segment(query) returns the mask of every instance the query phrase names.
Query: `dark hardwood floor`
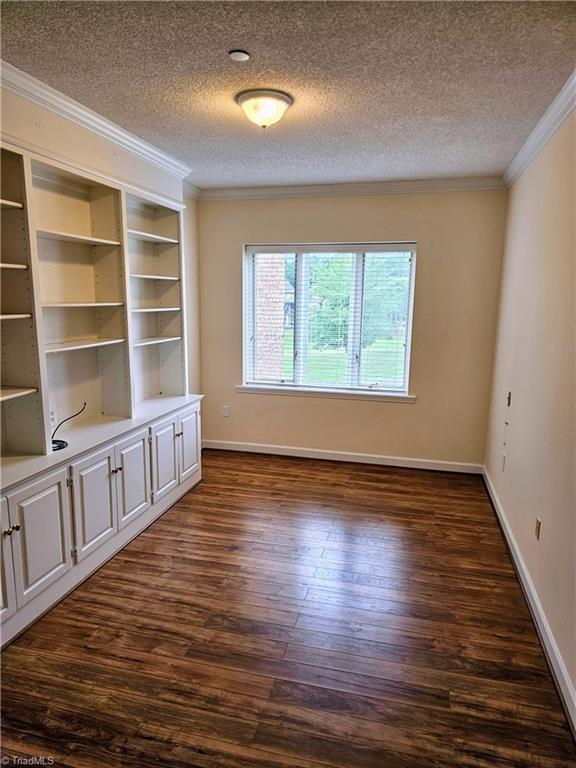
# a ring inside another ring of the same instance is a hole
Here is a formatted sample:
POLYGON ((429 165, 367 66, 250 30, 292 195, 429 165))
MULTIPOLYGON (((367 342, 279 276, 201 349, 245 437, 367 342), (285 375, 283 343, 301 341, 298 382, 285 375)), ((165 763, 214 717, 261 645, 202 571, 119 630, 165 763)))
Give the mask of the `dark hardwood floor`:
POLYGON ((183 766, 207 768, 442 768, 461 766, 575 767, 576 750, 526 605, 480 477, 320 461, 205 451, 202 483, 3 652, 3 755, 54 756, 56 766, 183 766))

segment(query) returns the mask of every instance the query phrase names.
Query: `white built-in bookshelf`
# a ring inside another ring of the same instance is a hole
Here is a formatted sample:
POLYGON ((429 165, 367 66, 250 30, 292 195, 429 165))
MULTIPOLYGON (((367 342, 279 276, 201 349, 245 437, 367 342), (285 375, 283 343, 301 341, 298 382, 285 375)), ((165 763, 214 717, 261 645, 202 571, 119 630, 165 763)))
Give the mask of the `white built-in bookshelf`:
POLYGON ((29 202, 31 179, 29 170, 20 154, 1 149, 1 246, 0 263, 1 381, 0 387, 1 443, 2 453, 43 453, 46 449, 44 422, 45 417, 42 391, 41 358, 37 312, 37 299, 35 295, 34 264, 32 256, 29 202))
POLYGON ((36 156, 2 148, 2 251, 0 277, 2 288, 2 381, 0 394, 2 423, 2 455, 50 453, 51 411, 58 422, 88 404, 75 423, 76 428, 110 420, 134 418, 152 400, 187 394, 184 308, 182 292, 182 240, 181 205, 135 193, 36 156))
POLYGON ((175 395, 181 393, 185 377, 184 330, 181 277, 181 218, 178 212, 163 206, 151 205, 141 198, 133 195, 126 195, 127 244, 129 271, 130 312, 134 400, 137 403, 159 395, 175 395))

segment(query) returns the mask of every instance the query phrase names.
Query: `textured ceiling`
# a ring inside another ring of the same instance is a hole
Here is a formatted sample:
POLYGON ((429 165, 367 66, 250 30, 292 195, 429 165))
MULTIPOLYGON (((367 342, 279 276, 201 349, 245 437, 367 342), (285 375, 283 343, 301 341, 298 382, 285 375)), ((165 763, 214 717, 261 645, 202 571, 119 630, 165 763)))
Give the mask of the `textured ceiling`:
POLYGON ((576 2, 88 2, 2 2, 2 58, 192 166, 190 181, 201 187, 321 183, 501 174, 576 66, 576 2), (265 132, 248 122, 233 98, 238 91, 252 87, 272 87, 290 92, 296 101, 283 120, 265 132), (236 46, 252 53, 249 63, 233 63, 226 52, 236 46))

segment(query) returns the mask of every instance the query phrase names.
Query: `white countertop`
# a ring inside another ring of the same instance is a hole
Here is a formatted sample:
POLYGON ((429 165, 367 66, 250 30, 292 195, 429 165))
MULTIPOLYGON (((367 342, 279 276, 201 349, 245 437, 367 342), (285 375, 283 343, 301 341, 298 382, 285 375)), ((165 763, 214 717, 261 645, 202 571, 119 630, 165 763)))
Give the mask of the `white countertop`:
POLYGON ((0 482, 3 491, 23 481, 63 464, 68 464, 82 454, 132 431, 142 426, 182 408, 200 401, 204 395, 191 394, 180 396, 160 396, 144 401, 136 406, 134 416, 130 418, 118 417, 104 417, 82 422, 58 433, 57 437, 69 441, 69 446, 63 450, 44 455, 11 455, 2 457, 0 467, 0 482))

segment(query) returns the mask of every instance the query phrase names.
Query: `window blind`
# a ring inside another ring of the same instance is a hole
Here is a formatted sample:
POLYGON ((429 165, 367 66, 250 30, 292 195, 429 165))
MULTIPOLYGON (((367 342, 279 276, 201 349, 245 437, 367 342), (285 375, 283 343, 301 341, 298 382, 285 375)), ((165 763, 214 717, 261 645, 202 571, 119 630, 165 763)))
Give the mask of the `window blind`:
POLYGON ((409 356, 416 247, 414 243, 250 245, 245 248, 244 268, 244 383, 283 386, 287 388, 362 390, 384 391, 404 393, 408 391, 409 356))

